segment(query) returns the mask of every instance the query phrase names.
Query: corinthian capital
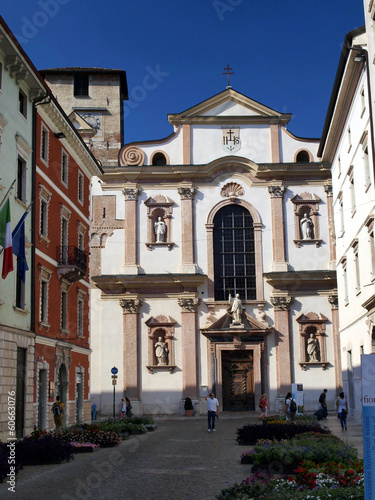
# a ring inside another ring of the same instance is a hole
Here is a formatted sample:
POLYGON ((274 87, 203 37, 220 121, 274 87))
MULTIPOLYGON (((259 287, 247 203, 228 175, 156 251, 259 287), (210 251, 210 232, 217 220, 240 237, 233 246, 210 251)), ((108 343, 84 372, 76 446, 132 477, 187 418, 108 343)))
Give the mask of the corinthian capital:
POLYGON ((196 187, 179 187, 178 190, 179 195, 180 193, 181 199, 193 199, 196 193, 197 189, 196 187))
POLYGON ((123 309, 124 314, 126 313, 130 313, 134 314, 135 313, 139 313, 140 308, 142 304, 142 300, 140 299, 124 299, 120 300, 120 305, 123 309))
POLYGON ((139 193, 140 195, 141 190, 138 188, 124 188, 123 193, 126 201, 127 200, 137 200, 139 193))
POLYGON ((195 312, 197 309, 200 303, 200 299, 198 298, 180 298, 179 297, 178 302, 184 313, 185 312, 195 312))
POLYGON ((293 301, 293 297, 285 296, 277 296, 275 297, 271 297, 270 300, 275 310, 289 310, 290 306, 293 301))
POLYGON ((268 186, 269 193, 271 196, 271 198, 282 198, 285 190, 284 186, 276 186, 270 185, 272 186, 268 186))

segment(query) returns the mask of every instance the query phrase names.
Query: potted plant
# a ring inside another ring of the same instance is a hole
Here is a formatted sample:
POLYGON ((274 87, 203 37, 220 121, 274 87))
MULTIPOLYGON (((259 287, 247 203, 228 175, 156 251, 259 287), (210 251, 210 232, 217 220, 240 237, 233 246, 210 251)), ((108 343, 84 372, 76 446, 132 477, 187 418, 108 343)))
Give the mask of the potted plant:
POLYGON ((194 409, 193 404, 191 398, 187 397, 186 396, 184 407, 186 416, 193 416, 194 409))

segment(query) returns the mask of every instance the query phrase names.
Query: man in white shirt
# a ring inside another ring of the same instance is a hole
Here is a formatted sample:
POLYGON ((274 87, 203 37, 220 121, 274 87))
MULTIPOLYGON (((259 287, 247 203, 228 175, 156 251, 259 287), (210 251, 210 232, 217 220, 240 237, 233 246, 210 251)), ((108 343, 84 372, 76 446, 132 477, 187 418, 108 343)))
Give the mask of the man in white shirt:
POLYGON ((207 396, 209 397, 205 397, 208 403, 208 432, 212 431, 214 432, 216 431, 215 427, 215 423, 216 415, 220 412, 218 411, 219 405, 219 403, 212 392, 207 396))

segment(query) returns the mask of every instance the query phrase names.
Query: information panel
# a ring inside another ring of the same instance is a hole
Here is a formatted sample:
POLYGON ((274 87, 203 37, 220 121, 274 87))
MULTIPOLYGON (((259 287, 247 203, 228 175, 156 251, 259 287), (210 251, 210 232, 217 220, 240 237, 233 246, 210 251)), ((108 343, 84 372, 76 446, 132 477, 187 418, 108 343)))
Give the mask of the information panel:
POLYGON ((363 355, 361 356, 362 370, 362 385, 363 425, 364 464, 365 477, 365 500, 375 500, 375 355, 363 355))

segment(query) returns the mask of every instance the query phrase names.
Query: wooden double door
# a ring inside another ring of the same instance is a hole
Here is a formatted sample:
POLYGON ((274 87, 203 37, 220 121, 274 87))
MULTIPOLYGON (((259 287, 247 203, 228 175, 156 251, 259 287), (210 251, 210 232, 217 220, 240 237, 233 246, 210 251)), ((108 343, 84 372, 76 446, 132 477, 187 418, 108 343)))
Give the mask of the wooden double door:
POLYGON ((254 359, 252 350, 242 351, 222 351, 222 381, 223 411, 255 411, 254 381, 254 359))

